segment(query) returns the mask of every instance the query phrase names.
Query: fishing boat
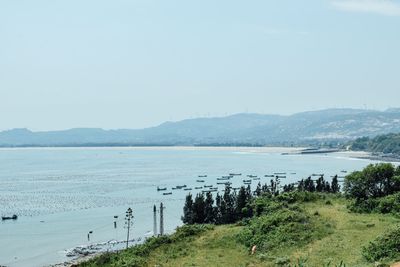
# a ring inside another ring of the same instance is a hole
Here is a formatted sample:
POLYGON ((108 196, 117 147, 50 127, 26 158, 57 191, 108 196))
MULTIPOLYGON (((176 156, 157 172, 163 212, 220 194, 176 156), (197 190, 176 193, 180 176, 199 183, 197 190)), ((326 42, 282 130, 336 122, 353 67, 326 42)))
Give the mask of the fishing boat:
POLYGON ((310 176, 324 176, 324 174, 317 174, 315 173, 310 176))
POLYGON ((258 177, 255 177, 251 179, 255 180, 260 180, 260 178, 258 177))
POLYGON ((205 185, 202 187, 206 188, 210 188, 214 186, 212 185, 205 185))
POLYGON ((275 175, 264 175, 264 177, 275 177, 275 175))
POLYGON ((252 180, 243 180, 244 183, 249 182, 251 183, 252 180))
POLYGON ((204 180, 196 180, 196 182, 202 183, 206 181, 204 180))
POLYGON ((286 175, 286 172, 276 172, 273 174, 278 175, 286 175))
POLYGON ((172 195, 172 192, 164 192, 163 195, 172 195))
POLYGON ((341 170, 342 173, 347 173, 347 171, 345 170, 341 170))
POLYGON ((206 178, 208 176, 206 175, 198 175, 199 178, 206 178))
POLYGON ((281 175, 277 175, 276 178, 286 178, 288 176, 281 175))
POLYGON ((230 176, 240 176, 243 174, 239 173, 229 173, 230 176))
POLYGON ((185 188, 188 186, 186 185, 179 185, 174 188, 179 189, 185 188))
POLYGON ((199 186, 201 187, 195 187, 195 189, 202 189, 204 187, 199 186))
POLYGON ((258 177, 255 175, 247 175, 247 177, 252 178, 258 177))
POLYGON ((229 179, 233 177, 234 176, 228 175, 230 176, 222 176, 222 178, 226 178, 229 179))
POLYGON ((161 188, 157 186, 157 191, 165 191, 168 189, 165 187, 161 188))
POLYGON ((230 185, 233 183, 229 182, 218 182, 217 185, 230 185))
POLYGON ((184 188, 184 191, 188 191, 192 190, 192 188, 184 188))
POLYGON ((219 178, 216 179, 218 180, 229 180, 231 178, 221 177, 219 178))
POLYGON ((2 220, 17 220, 18 218, 18 216, 14 214, 13 216, 4 216, 3 215, 2 220))

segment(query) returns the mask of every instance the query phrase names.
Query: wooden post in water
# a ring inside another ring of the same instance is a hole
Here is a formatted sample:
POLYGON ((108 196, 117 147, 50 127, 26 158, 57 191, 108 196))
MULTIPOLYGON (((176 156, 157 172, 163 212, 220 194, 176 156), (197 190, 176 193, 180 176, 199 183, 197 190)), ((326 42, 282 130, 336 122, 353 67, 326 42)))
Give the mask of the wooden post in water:
POLYGON ((157 225, 156 210, 156 205, 154 205, 153 208, 153 235, 156 236, 157 236, 157 225))
POLYGON ((163 203, 161 203, 160 206, 160 235, 162 236, 164 233, 164 222, 163 209, 164 211, 163 203))

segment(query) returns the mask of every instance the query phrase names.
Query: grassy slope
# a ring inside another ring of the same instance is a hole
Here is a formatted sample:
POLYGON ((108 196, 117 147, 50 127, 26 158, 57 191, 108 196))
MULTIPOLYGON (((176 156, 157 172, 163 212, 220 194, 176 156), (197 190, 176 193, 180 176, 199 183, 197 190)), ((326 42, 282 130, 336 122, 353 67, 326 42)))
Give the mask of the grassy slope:
POLYGON ((391 215, 371 214, 354 214, 347 211, 344 199, 332 200, 333 205, 325 205, 323 201, 315 203, 309 203, 305 205, 307 211, 312 215, 316 210, 321 217, 328 219, 333 226, 333 233, 304 247, 282 251, 277 254, 269 255, 261 261, 259 257, 249 256, 248 249, 237 243, 234 235, 240 230, 240 226, 219 226, 197 237, 193 237, 174 244, 163 245, 150 253, 147 262, 147 266, 260 266, 275 266, 275 258, 288 257, 294 261, 299 258, 307 258, 307 266, 319 266, 330 261, 336 265, 342 260, 349 266, 355 267, 360 266, 375 266, 362 259, 361 248, 378 235, 384 232, 389 227, 400 221, 391 215))

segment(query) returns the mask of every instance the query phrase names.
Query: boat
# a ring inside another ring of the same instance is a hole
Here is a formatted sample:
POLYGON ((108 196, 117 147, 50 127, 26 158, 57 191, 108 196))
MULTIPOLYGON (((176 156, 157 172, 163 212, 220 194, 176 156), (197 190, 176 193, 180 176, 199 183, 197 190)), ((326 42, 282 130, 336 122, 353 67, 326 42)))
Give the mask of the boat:
POLYGON ((179 185, 174 188, 179 189, 185 188, 188 186, 186 185, 179 185))
POLYGON ((217 185, 230 185, 233 183, 227 182, 217 182, 217 185))
POLYGON ((206 175, 198 175, 199 178, 206 178, 208 176, 206 175))
POLYGON ((286 175, 286 172, 276 172, 273 174, 278 175, 286 175))
POLYGON ((196 180, 196 182, 202 183, 206 181, 204 180, 196 180))
POLYGON ((251 179, 255 180, 260 180, 260 178, 258 177, 255 177, 251 179))
POLYGON ((163 195, 172 195, 172 192, 164 192, 163 195))
POLYGON ((204 187, 199 186, 201 187, 195 187, 195 189, 202 189, 204 187))
POLYGON ((247 175, 247 177, 252 178, 258 177, 255 175, 247 175))
POLYGON ((206 188, 210 188, 214 186, 212 185, 205 185, 202 187, 206 188))
POLYGON ((230 175, 228 176, 222 176, 222 178, 224 178, 229 179, 233 177, 230 175))
POLYGON ((243 180, 244 183, 249 182, 251 183, 252 180, 243 180))
POLYGON ((292 175, 296 175, 296 172, 291 172, 293 173, 289 173, 292 175))
POLYGON ((315 174, 315 173, 310 176, 324 176, 324 174, 315 174))
POLYGON ((229 173, 230 176, 240 176, 243 174, 239 173, 229 173))
POLYGON ((2 216, 2 220, 17 220, 18 218, 18 216, 14 214, 15 215, 8 217, 10 216, 2 216))
POLYGON ((341 170, 342 173, 347 173, 347 171, 345 170, 341 170))
POLYGON ((264 175, 264 177, 275 177, 275 175, 264 175))
POLYGON ((218 180, 229 180, 231 178, 221 177, 219 178, 216 179, 218 180))
POLYGON ((276 178, 286 178, 286 176, 281 175, 277 175, 276 178))
POLYGON ((184 188, 184 191, 188 191, 192 190, 192 188, 184 188))
POLYGON ((162 188, 161 188, 157 186, 157 191, 165 191, 168 189, 166 187, 162 188))

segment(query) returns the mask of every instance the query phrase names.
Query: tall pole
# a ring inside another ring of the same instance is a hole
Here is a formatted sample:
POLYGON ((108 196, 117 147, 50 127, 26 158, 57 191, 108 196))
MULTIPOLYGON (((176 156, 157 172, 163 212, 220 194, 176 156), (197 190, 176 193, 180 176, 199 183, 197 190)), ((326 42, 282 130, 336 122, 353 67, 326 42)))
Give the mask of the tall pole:
POLYGON ((154 205, 153 208, 153 235, 156 236, 157 234, 157 225, 156 210, 156 205, 154 205))
POLYGON ((164 233, 164 219, 163 212, 164 206, 163 208, 163 203, 161 203, 160 206, 160 235, 162 236, 164 233))
POLYGON ((127 235, 126 248, 128 248, 129 238, 130 231, 131 221, 133 217, 132 213, 132 209, 131 208, 127 208, 129 209, 126 212, 126 216, 125 218, 127 226, 127 235))

